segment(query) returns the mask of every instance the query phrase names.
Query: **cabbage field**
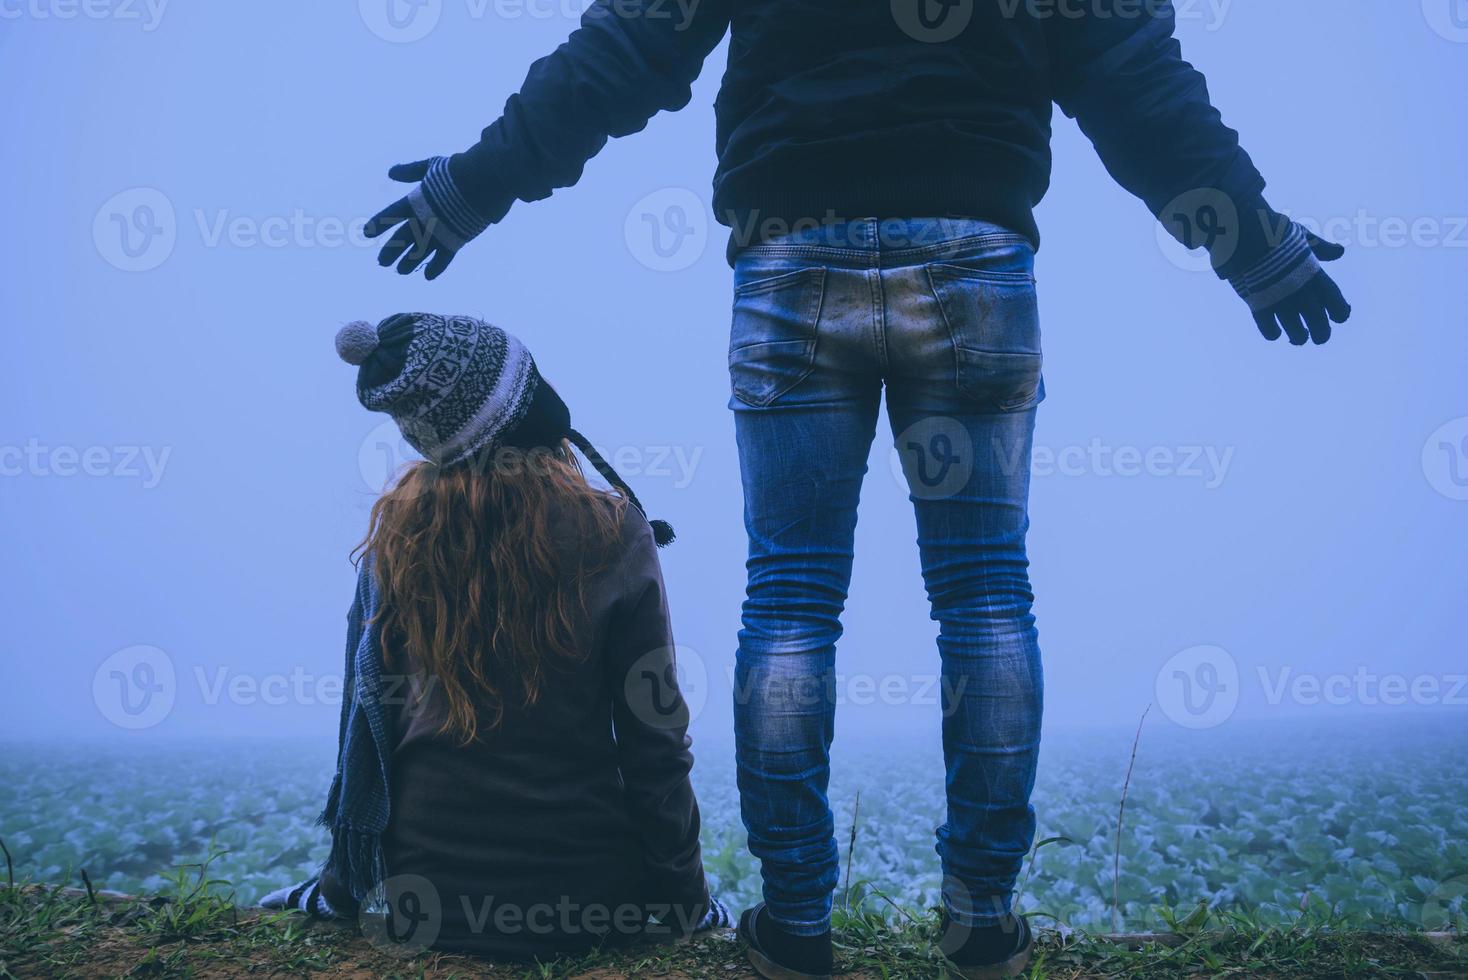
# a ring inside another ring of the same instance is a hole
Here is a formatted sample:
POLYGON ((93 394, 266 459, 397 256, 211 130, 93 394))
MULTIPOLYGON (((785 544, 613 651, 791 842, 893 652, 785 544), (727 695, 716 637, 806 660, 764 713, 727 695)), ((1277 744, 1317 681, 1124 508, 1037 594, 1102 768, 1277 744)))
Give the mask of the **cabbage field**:
MULTIPOLYGON (((1036 850, 1021 905, 1079 929, 1156 928, 1159 908, 1189 909, 1201 901, 1281 920, 1311 905, 1365 924, 1401 922, 1438 929, 1462 922, 1468 895, 1468 725, 1455 717, 1445 721, 1234 724, 1200 734, 1149 721, 1142 732, 1121 835, 1121 879, 1113 886, 1118 807, 1135 732, 1116 729, 1048 736, 1035 799, 1041 838, 1060 838, 1036 850), (1113 892, 1121 900, 1121 917, 1112 914, 1113 892)), ((325 852, 325 832, 314 826, 335 754, 330 735, 320 740, 126 740, 109 743, 11 743, 0 756, 0 834, 13 857, 17 878, 76 883, 83 868, 97 886, 135 893, 159 890, 172 866, 225 850, 211 869, 231 884, 242 903, 313 871, 325 852)), ((935 904, 940 884, 932 832, 942 818, 942 768, 937 745, 854 738, 838 741, 832 796, 844 866, 857 794, 861 797, 850 879, 869 883, 897 904, 922 908, 935 904)), ((758 873, 744 849, 729 745, 708 739, 696 743, 696 783, 704 818, 705 864, 718 892, 735 906, 757 898, 758 873)), ((856 888, 866 901, 888 905, 873 889, 856 888)))

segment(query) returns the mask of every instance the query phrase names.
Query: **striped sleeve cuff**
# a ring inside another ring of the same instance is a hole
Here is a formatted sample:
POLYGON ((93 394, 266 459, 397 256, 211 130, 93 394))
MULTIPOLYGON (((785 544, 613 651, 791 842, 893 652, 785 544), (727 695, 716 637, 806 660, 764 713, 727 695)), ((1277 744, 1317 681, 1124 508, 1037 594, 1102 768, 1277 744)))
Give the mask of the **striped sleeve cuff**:
POLYGON ((733 918, 727 906, 719 899, 711 897, 708 909, 695 931, 705 931, 715 929, 726 929, 733 926, 733 918))
POLYGON ((1307 284, 1321 269, 1311 249, 1304 230, 1293 222, 1285 239, 1248 270, 1228 281, 1253 312, 1260 312, 1272 307, 1307 284))
POLYGON ((492 222, 479 214, 469 203, 454 181, 449 168, 449 158, 440 156, 433 160, 424 179, 408 196, 416 217, 430 228, 432 236, 456 251, 483 232, 492 222))

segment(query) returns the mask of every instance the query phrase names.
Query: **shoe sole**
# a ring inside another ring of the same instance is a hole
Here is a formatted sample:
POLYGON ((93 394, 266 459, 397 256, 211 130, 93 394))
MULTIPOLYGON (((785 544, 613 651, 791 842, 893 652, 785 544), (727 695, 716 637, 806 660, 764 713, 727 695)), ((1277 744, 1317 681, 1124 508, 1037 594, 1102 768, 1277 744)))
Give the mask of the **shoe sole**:
MULTIPOLYGON (((741 916, 736 932, 737 936, 746 944, 747 959, 758 974, 766 980, 833 980, 830 974, 809 974, 793 970, 776 963, 759 948, 752 933, 747 935, 744 926, 745 917, 741 916)), ((764 903, 760 903, 756 908, 756 915, 758 910, 764 903)))
POLYGON ((1030 962, 1034 944, 1032 939, 1026 947, 1007 960, 996 964, 980 966, 961 966, 950 961, 945 961, 948 970, 961 980, 1007 980, 1020 974, 1030 962))
POLYGON ((817 975, 803 973, 786 968, 776 963, 754 947, 750 945, 747 951, 749 961, 757 973, 766 980, 832 980, 830 974, 817 975))

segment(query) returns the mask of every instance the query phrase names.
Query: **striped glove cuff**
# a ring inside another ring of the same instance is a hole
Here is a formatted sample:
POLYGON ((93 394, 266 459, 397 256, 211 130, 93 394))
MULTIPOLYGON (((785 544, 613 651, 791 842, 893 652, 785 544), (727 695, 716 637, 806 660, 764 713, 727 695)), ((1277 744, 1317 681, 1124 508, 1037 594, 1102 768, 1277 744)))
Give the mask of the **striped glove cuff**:
POLYGON ((416 217, 428 229, 431 236, 453 251, 457 251, 484 231, 492 222, 481 216, 470 204, 453 180, 449 166, 449 158, 441 156, 433 159, 424 180, 407 195, 416 217))
POLYGON ((733 926, 733 917, 727 906, 719 899, 711 897, 709 907, 703 919, 694 930, 698 932, 714 929, 727 929, 733 926))
POLYGON ((1299 224, 1292 223, 1284 240, 1250 268, 1228 281, 1253 312, 1261 312, 1270 308, 1308 283, 1321 269, 1304 230, 1299 224))
POLYGON ((302 912, 320 919, 338 919, 351 917, 334 909, 322 893, 319 878, 311 878, 292 886, 287 886, 265 895, 260 901, 260 907, 273 910, 290 910, 302 912))

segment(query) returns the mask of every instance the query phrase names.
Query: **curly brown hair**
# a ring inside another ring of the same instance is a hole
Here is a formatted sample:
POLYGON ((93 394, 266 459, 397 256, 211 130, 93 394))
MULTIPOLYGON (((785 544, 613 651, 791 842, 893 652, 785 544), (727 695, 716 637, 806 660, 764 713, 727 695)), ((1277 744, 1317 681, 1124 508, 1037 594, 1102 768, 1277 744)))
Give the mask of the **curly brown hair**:
POLYGON ((512 700, 525 708, 539 700, 550 666, 584 657, 574 640, 577 617, 584 611, 586 580, 609 562, 627 501, 588 483, 567 441, 551 449, 501 449, 481 459, 442 468, 426 461, 410 465, 372 508, 368 534, 353 552, 354 561, 370 552, 381 602, 373 621, 381 637, 385 669, 407 672, 409 651, 424 675, 442 692, 448 709, 440 732, 457 736, 464 745, 499 727, 512 700), (579 544, 569 554, 563 543, 568 536, 579 544))

